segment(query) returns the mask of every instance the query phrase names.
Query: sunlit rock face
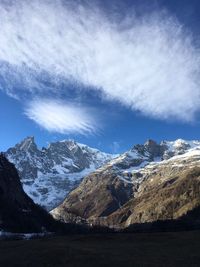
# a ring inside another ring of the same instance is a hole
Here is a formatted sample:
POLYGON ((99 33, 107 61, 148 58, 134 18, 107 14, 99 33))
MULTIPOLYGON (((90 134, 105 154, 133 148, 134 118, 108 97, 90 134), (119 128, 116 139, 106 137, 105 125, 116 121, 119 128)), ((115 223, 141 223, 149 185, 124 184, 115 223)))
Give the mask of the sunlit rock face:
POLYGON ((51 212, 54 218, 67 222, 73 217, 77 216, 79 222, 81 217, 91 224, 100 224, 112 227, 121 228, 127 227, 135 223, 139 223, 152 222, 158 220, 167 220, 179 218, 200 205, 200 141, 185 141, 180 139, 172 142, 164 141, 158 144, 151 140, 147 141, 144 145, 136 145, 129 151, 117 157, 84 178, 78 187, 70 193, 63 203, 51 212))

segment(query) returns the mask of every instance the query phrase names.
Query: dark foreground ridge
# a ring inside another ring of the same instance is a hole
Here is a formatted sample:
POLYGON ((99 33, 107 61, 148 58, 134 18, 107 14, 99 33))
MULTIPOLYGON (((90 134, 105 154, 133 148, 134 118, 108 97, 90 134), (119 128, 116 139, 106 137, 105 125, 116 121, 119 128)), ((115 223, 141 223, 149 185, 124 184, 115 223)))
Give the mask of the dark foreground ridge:
POLYGON ((0 155, 0 231, 15 233, 47 233, 47 236, 49 233, 60 234, 66 234, 98 232, 112 232, 112 230, 109 230, 105 227, 95 227, 91 228, 86 225, 81 225, 70 223, 64 223, 57 221, 46 211, 41 207, 33 202, 31 198, 27 196, 23 189, 16 169, 14 165, 8 161, 2 153, 0 155))
POLYGON ((34 203, 24 192, 17 172, 13 164, 12 164, 5 158, 3 154, 0 154, 0 229, 5 231, 12 232, 34 232, 55 231, 56 227, 55 222, 51 216, 39 206, 34 203))
POLYGON ((66 233, 83 232, 88 230, 81 226, 70 224, 64 224, 54 220, 51 215, 38 205, 35 204, 31 198, 27 196, 23 189, 16 169, 13 164, 8 161, 3 154, 0 154, 0 230, 3 231, 17 233, 36 233, 47 232, 66 233))

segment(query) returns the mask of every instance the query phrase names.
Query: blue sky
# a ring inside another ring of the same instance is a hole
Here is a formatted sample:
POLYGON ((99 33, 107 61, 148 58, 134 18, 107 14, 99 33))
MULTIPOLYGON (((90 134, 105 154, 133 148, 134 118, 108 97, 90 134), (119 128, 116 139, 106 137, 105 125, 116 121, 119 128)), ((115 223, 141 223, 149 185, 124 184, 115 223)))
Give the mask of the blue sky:
POLYGON ((158 141, 165 140, 173 140, 178 138, 191 139, 200 139, 200 125, 199 121, 200 107, 200 60, 199 47, 200 5, 199 1, 180 0, 174 1, 116 1, 78 1, 46 0, 42 2, 35 0, 30 3, 23 1, 2 1, 0 5, 1 19, 0 42, 0 117, 1 121, 0 142, 0 150, 4 151, 27 136, 35 136, 36 142, 40 147, 45 146, 50 142, 70 138, 108 152, 119 153, 129 149, 133 144, 141 143, 150 138, 158 141))

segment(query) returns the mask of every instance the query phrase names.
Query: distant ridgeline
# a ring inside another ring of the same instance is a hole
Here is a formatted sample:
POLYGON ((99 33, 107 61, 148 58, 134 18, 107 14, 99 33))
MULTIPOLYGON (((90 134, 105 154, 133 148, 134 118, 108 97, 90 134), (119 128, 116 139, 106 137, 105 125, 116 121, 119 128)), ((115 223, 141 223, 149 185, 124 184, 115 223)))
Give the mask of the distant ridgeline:
POLYGON ((51 212, 54 218, 65 222, 74 221, 81 222, 81 218, 91 225, 102 225, 117 229, 134 229, 141 230, 146 229, 169 228, 179 229, 198 228, 200 224, 200 215, 199 211, 200 199, 200 141, 191 141, 177 140, 173 142, 164 142, 158 144, 151 140, 142 145, 136 145, 129 151, 115 158, 84 178, 80 185, 68 195, 64 202, 51 212))

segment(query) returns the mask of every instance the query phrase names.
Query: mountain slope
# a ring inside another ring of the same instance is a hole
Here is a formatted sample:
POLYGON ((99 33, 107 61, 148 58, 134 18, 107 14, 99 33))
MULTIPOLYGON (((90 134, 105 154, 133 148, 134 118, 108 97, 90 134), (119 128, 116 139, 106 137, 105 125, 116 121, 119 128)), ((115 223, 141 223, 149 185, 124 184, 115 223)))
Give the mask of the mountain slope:
POLYGON ((181 170, 176 174, 172 173, 169 177, 160 176, 160 172, 155 175, 151 176, 150 180, 144 182, 139 189, 141 190, 135 197, 130 199, 123 207, 112 214, 107 218, 107 224, 119 227, 126 227, 136 223, 144 223, 157 221, 174 220, 182 217, 191 211, 200 206, 200 167, 194 167, 187 170, 181 170), (158 179, 159 175, 163 181, 159 182, 151 181, 158 179))
POLYGON ((96 169, 114 157, 113 155, 107 154, 71 140, 66 140, 49 144, 47 148, 38 149, 33 137, 28 137, 12 148, 8 149, 5 154, 9 161, 15 164, 25 191, 34 201, 49 210, 60 204, 70 191, 78 185, 83 177, 96 169))
POLYGON ((63 203, 51 212, 55 218, 65 221, 69 221, 72 215, 82 217, 90 223, 109 225, 116 228, 126 227, 131 224, 138 223, 151 222, 157 220, 177 219, 200 204, 199 171, 198 166, 200 166, 200 142, 196 141, 185 141, 180 139, 173 142, 162 142, 157 145, 154 141, 150 140, 143 145, 137 145, 127 152, 114 159, 83 179, 80 185, 73 191, 69 195, 63 203))
POLYGON ((5 158, 3 154, 0 154, 0 231, 19 232, 34 232, 55 231, 56 227, 56 224, 52 217, 44 210, 33 202, 32 199, 27 196, 23 190, 17 171, 14 166, 5 158))

